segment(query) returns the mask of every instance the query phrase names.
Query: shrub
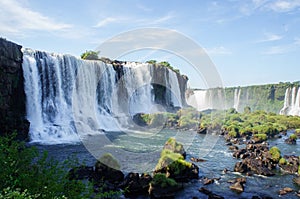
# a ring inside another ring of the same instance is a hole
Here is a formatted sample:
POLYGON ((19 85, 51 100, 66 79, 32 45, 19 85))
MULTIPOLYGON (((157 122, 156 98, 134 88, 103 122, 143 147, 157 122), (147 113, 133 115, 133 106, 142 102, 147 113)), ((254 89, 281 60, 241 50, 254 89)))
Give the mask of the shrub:
POLYGON ((278 162, 279 161, 281 157, 281 153, 278 147, 273 146, 269 151, 272 157, 273 161, 278 162))
MULTIPOLYGON (((35 147, 26 147, 24 142, 19 142, 14 139, 17 134, 14 134, 9 137, 0 137, 0 198, 24 198, 28 199, 41 198, 90 198, 93 194, 92 184, 83 182, 78 180, 69 180, 68 170, 73 167, 77 166, 77 162, 75 158, 62 162, 57 162, 47 156, 47 151, 40 155, 35 147)), ((102 191, 99 195, 107 193, 102 191)))

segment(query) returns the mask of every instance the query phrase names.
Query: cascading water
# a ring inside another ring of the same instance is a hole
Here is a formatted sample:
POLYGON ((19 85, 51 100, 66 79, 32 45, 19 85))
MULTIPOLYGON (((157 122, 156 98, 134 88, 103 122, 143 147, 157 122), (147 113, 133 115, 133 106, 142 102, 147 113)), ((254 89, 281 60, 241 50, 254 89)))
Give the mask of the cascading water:
POLYGON ((240 98, 241 93, 241 89, 238 88, 234 90, 234 103, 233 108, 238 111, 239 110, 240 98))
POLYGON ((210 108, 210 105, 207 96, 208 91, 206 90, 194 90, 192 95, 190 95, 187 99, 187 103, 195 108, 199 111, 201 111, 206 110, 210 108))
MULTIPOLYGON (((124 128, 127 128, 133 115, 137 113, 151 113, 157 111, 155 103, 152 84, 156 82, 153 78, 154 68, 152 65, 139 63, 127 63, 115 68, 110 64, 99 61, 85 61, 69 55, 61 55, 35 51, 28 49, 23 49, 23 67, 25 83, 27 118, 30 122, 30 137, 33 142, 54 143, 62 143, 79 141, 78 133, 86 135, 98 133, 103 133, 103 130, 108 131, 119 131, 124 128)), ((168 96, 166 104, 179 107, 183 104, 177 75, 172 71, 166 69, 165 87, 172 91, 168 96)))
POLYGON ((295 87, 291 88, 287 88, 286 90, 284 102, 284 107, 280 110, 280 114, 285 115, 299 115, 300 117, 300 86, 299 88, 295 87))
POLYGON ((222 90, 223 89, 209 89, 205 90, 194 90, 192 94, 187 98, 187 103, 195 108, 199 111, 202 111, 210 109, 217 109, 221 110, 225 109, 224 103, 225 97, 224 99, 224 94, 222 90))

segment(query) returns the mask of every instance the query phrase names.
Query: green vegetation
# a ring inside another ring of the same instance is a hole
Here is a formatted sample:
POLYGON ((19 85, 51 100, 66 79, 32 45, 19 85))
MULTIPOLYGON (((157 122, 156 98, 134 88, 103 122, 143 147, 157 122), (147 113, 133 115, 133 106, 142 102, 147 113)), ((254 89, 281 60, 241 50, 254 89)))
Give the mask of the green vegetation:
POLYGON ((287 160, 286 159, 282 157, 281 159, 280 157, 279 164, 282 165, 286 165, 287 164, 287 160))
POLYGON ((260 141, 266 141, 267 139, 267 135, 263 133, 259 134, 254 134, 254 138, 256 138, 260 141))
POLYGON ((166 67, 173 71, 177 73, 180 73, 179 69, 176 69, 172 66, 171 65, 169 62, 165 61, 159 62, 159 63, 155 60, 150 60, 145 63, 147 63, 151 64, 155 66, 161 66, 166 67))
POLYGON ((180 153, 184 152, 183 145, 177 142, 176 142, 175 138, 170 138, 165 144, 165 146, 161 153, 161 156, 155 168, 155 171, 161 172, 166 171, 170 173, 171 174, 178 175, 188 168, 191 168, 192 164, 184 160, 184 156, 180 153))
POLYGON ((165 174, 157 173, 159 174, 155 174, 151 182, 151 185, 156 186, 160 186, 161 188, 165 188, 170 186, 173 187, 178 185, 176 181, 174 179, 168 178, 167 178, 165 174))
POLYGON ((92 51, 87 51, 82 54, 81 55, 81 59, 90 60, 99 60, 98 53, 99 55, 99 50, 98 52, 92 51))
POLYGON ((183 145, 182 144, 177 142, 175 138, 172 137, 168 139, 165 145, 166 147, 166 145, 168 146, 168 150, 169 150, 174 153, 182 153, 180 152, 184 151, 183 145))
MULTIPOLYGON (((40 198, 44 199, 61 198, 89 198, 94 194, 93 189, 93 185, 79 180, 70 180, 68 174, 69 169, 79 165, 74 158, 61 163, 49 158, 46 152, 41 154, 33 147, 26 147, 24 142, 19 142, 14 139, 16 134, 10 137, 0 137, 0 198, 24 198, 29 199, 40 198)), ((99 197, 103 196, 107 193, 98 193, 99 197)))
POLYGON ((279 149, 280 148, 273 146, 275 147, 272 147, 269 151, 270 155, 271 154, 273 161, 278 162, 279 161, 281 157, 281 153, 279 149))
POLYGON ((290 139, 296 141, 297 139, 297 135, 293 134, 292 133, 289 137, 290 139))
POLYGON ((244 87, 239 87, 225 88, 225 104, 229 107, 233 107, 233 101, 235 90, 238 89, 240 90, 240 98, 239 111, 243 111, 245 107, 251 107, 252 111, 260 110, 264 110, 268 112, 278 113, 283 106, 286 89, 290 87, 299 86, 299 82, 290 83, 289 82, 285 83, 273 84, 260 85, 256 85, 244 87))

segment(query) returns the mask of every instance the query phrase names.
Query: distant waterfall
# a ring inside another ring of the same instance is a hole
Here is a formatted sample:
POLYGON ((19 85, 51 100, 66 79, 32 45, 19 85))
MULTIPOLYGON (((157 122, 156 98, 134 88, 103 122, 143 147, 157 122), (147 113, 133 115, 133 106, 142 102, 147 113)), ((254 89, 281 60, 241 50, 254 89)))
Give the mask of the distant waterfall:
POLYGON ((286 90, 284 102, 284 107, 280 110, 280 114, 287 115, 299 115, 300 117, 300 86, 299 88, 295 87, 291 88, 287 88, 286 90))
POLYGON ((191 95, 187 97, 187 103, 195 108, 199 111, 202 111, 210 109, 225 109, 225 98, 224 93, 222 89, 208 89, 206 90, 194 90, 191 95))
MULTIPOLYGON (((23 67, 25 83, 27 118, 30 122, 30 134, 31 140, 35 142, 56 143, 74 142, 79 141, 78 133, 88 134, 103 133, 103 130, 110 131, 129 127, 133 115, 137 113, 148 113, 157 112, 152 83, 156 83, 154 76, 156 68, 149 64, 139 63, 123 63, 118 68, 100 61, 85 61, 72 56, 47 53, 27 49, 23 50, 23 67)), ((168 69, 162 68, 166 76, 163 83, 166 88, 166 106, 180 107, 184 104, 179 86, 179 81, 176 73, 168 69)))
POLYGON ((241 89, 237 88, 234 90, 234 103, 233 108, 238 111, 239 109, 240 101, 241 89))
POLYGON ((192 95, 187 98, 187 103, 195 108, 199 111, 201 111, 206 110, 211 108, 211 106, 209 98, 209 92, 206 90, 194 90, 192 95))

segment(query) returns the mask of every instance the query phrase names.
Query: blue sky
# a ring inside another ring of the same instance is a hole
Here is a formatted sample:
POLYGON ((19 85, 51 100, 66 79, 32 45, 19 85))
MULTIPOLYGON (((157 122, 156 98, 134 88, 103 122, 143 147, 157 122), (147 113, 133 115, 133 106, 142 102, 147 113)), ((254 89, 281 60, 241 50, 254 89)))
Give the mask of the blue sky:
MULTIPOLYGON (((271 83, 300 80, 300 0, 259 0, 189 1, 136 1, 130 0, 126 1, 116 0, 112 1, 106 0, 74 1, 6 0, 0 0, 0 36, 18 43, 26 47, 52 52, 72 54, 78 56, 86 50, 92 50, 108 39, 120 33, 139 28, 157 27, 175 30, 197 42, 207 52, 217 69, 225 86, 234 86, 271 83)), ((153 59, 170 61, 175 66, 190 77, 190 86, 195 87, 203 87, 203 80, 199 79, 185 62, 174 55, 159 51, 155 52, 150 50, 123 57, 125 59, 137 59, 141 61, 153 59)))

